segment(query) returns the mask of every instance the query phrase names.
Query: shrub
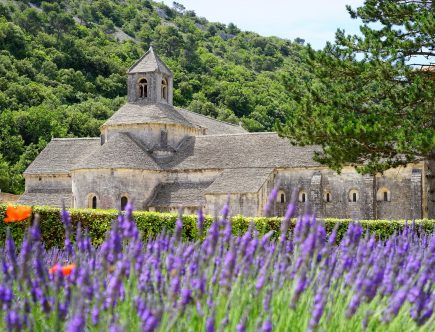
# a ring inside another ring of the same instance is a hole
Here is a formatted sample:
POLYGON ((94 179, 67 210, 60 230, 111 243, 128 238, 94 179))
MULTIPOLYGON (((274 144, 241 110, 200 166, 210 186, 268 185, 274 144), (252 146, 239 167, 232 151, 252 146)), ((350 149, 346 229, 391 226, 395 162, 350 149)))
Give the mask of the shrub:
MULTIPOLYGON (((71 215, 74 234, 77 226, 80 222, 83 229, 87 229, 93 244, 98 245, 103 242, 106 232, 110 229, 112 220, 116 219, 119 213, 115 210, 81 209, 68 209, 71 215)), ((32 213, 40 215, 40 225, 43 241, 46 247, 62 247, 64 240, 64 228, 61 221, 59 208, 35 206, 32 213)), ((138 227, 145 239, 152 238, 166 230, 173 230, 178 215, 174 213, 166 213, 141 211, 133 213, 138 227)), ((265 234, 273 230, 276 236, 279 232, 282 217, 261 217, 251 218, 238 215, 232 217, 233 233, 237 235, 245 233, 249 226, 250 222, 254 223, 260 234, 265 234)), ((364 220, 360 222, 363 228, 374 234, 379 238, 387 238, 404 227, 407 221, 399 220, 364 220)), ((6 205, 0 205, 0 246, 4 245, 6 227, 9 226, 14 240, 21 243, 25 229, 30 226, 30 222, 7 224, 3 222, 5 215, 6 205)), ((199 238, 196 222, 197 215, 183 215, 183 238, 187 240, 195 240, 199 238)), ((337 238, 339 242, 347 229, 351 219, 335 219, 329 218, 323 220, 329 234, 338 222, 337 238)), ((435 225, 435 220, 425 219, 414 221, 423 230, 429 233, 433 232, 435 225)), ((205 216, 205 229, 212 223, 212 216, 205 216)), ((291 230, 295 224, 295 220, 291 221, 291 230)))

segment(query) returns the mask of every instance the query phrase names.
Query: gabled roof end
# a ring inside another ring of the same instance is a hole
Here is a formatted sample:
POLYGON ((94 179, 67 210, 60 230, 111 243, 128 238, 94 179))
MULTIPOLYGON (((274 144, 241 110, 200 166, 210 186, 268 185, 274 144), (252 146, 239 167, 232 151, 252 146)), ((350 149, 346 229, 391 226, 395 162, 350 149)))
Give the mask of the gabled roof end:
POLYGON ((147 52, 128 69, 127 73, 130 74, 138 73, 153 72, 161 72, 167 74, 172 75, 171 71, 159 57, 154 51, 153 47, 151 45, 147 52))

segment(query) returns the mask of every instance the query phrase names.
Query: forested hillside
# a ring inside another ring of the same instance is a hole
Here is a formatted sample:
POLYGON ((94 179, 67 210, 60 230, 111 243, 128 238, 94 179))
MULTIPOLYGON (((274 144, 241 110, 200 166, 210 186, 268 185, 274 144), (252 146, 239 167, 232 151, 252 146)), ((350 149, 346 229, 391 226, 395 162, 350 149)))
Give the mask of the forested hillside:
POLYGON ((241 31, 233 24, 212 23, 175 3, 172 9, 162 4, 146 0, 114 0, 14 1, 0 0, 0 190, 19 193, 23 188, 22 172, 52 137, 79 137, 99 135, 99 127, 126 99, 126 69, 152 45, 175 74, 174 104, 204 114, 235 123, 242 122, 244 127, 251 131, 271 130, 276 119, 283 120, 290 115, 295 105, 305 92, 303 83, 311 78, 310 68, 307 64, 308 48, 299 43, 272 37, 265 38, 254 33, 241 31))

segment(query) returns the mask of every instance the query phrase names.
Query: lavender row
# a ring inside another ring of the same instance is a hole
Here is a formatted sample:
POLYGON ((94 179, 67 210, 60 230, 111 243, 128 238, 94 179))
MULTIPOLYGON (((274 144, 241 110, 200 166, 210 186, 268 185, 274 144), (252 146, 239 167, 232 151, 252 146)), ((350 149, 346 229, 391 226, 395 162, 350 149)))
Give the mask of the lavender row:
MULTIPOLYGON (((293 232, 289 233, 289 224, 296 207, 291 203, 281 225, 281 232, 275 241, 272 232, 260 237, 253 224, 245 234, 238 236, 233 235, 228 206, 224 207, 221 218, 212 223, 203 241, 192 242, 182 241, 182 217, 178 219, 173 233, 164 232, 153 239, 143 241, 132 216, 132 205, 114 222, 102 245, 95 248, 84 230, 78 229, 75 242, 71 241, 71 222, 67 211, 61 211, 66 234, 64 248, 45 250, 42 243, 37 218, 26 235, 20 250, 16 250, 14 242, 9 233, 1 258, 0 286, 1 328, 10 331, 30 330, 35 331, 57 330, 76 331, 94 330, 125 331, 190 331, 270 331, 275 330, 310 331, 331 329, 356 330, 429 330, 434 327, 435 235, 418 232, 412 224, 385 240, 378 240, 357 223, 351 224, 340 244, 336 245, 336 229, 327 237, 324 225, 308 212, 299 217, 293 232)), ((197 225, 199 233, 203 233, 204 215, 199 211, 197 225)))

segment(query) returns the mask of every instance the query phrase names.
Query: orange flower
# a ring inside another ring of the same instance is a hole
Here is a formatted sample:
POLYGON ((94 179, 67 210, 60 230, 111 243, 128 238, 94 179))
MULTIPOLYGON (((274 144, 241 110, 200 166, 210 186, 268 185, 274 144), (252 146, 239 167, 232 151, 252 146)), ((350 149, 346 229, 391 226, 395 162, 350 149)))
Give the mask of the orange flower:
POLYGON ((15 207, 11 205, 9 205, 6 210, 6 218, 4 218, 5 223, 12 222, 22 221, 30 217, 32 213, 32 211, 31 207, 27 206, 19 206, 15 207))
POLYGON ((65 276, 69 276, 75 268, 76 266, 76 264, 70 264, 63 266, 58 265, 60 264, 55 264, 54 266, 49 269, 49 273, 51 274, 55 273, 60 270, 64 277, 65 276))

